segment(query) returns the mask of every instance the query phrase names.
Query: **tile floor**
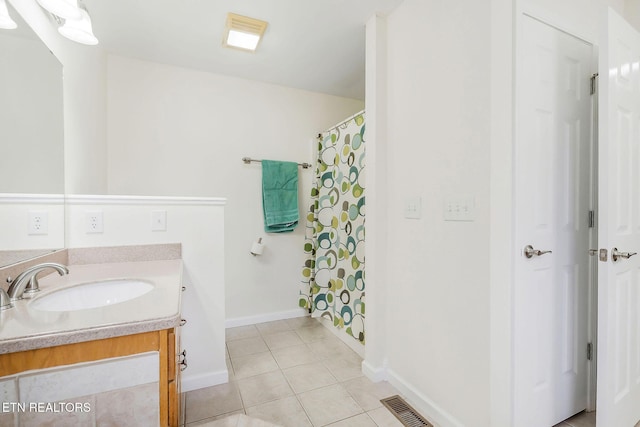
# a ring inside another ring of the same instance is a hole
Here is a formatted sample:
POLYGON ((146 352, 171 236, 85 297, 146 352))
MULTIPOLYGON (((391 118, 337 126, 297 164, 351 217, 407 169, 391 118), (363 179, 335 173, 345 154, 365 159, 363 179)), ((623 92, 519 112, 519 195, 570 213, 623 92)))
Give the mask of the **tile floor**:
MULTIPOLYGON (((304 317, 227 329, 226 336, 229 383, 189 392, 185 396, 185 427, 403 427, 400 423, 378 400, 400 393, 387 383, 373 383, 362 374, 360 357, 317 320, 304 317)), ((583 412, 553 427, 595 427, 595 412, 587 413, 583 412)))
POLYGON ((583 411, 568 419, 563 422, 558 424, 553 427, 596 427, 596 412, 587 412, 589 413, 583 411))
POLYGON ((185 393, 186 427, 270 427, 274 425, 286 427, 402 427, 401 423, 378 401, 382 398, 399 394, 392 386, 384 382, 374 384, 362 374, 360 357, 317 320, 304 317, 227 329, 227 364, 229 372, 229 383, 185 393))

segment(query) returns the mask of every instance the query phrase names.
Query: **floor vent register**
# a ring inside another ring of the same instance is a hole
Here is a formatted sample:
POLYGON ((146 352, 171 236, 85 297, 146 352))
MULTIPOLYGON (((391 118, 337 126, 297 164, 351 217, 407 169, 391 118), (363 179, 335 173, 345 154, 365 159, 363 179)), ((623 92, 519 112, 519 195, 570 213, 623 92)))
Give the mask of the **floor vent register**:
POLYGON ((423 417, 403 399, 397 395, 380 400, 381 402, 404 426, 411 427, 435 427, 423 417))

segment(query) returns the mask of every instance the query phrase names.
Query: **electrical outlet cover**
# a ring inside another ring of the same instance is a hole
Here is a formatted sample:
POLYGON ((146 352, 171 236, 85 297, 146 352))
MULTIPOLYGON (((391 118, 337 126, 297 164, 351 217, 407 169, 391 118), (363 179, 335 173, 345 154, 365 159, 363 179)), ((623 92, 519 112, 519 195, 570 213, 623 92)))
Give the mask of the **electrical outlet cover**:
POLYGON ((98 233, 103 233, 103 211, 86 211, 86 221, 85 219, 86 230, 85 230, 87 234, 98 233))
POLYGON ((48 211, 28 211, 28 235, 48 235, 48 211))

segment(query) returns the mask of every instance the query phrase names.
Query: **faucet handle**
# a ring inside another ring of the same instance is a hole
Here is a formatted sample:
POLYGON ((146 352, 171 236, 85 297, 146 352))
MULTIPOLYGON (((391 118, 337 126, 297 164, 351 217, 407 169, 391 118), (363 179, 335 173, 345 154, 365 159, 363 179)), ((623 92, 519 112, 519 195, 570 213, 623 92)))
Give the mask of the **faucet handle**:
POLYGON ((9 297, 7 293, 4 289, 0 288, 0 311, 2 311, 10 308, 13 307, 13 306, 9 297))
POLYGON ((39 283, 37 279, 36 275, 33 275, 27 284, 23 293, 23 297, 26 298, 30 298, 34 296, 32 295, 40 291, 39 287, 39 283))

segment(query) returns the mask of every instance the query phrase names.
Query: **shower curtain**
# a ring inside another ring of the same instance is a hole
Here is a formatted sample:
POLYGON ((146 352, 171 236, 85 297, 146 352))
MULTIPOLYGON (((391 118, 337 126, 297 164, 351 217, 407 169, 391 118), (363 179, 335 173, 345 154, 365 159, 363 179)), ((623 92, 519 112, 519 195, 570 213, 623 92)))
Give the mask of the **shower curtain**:
POLYGON ((348 335, 365 344, 365 262, 364 251, 365 229, 365 116, 364 110, 319 137, 316 170, 306 222, 306 237, 304 249, 307 258, 302 271, 303 278, 298 305, 309 310, 313 317, 323 317, 331 320, 336 328, 343 329, 348 335))

